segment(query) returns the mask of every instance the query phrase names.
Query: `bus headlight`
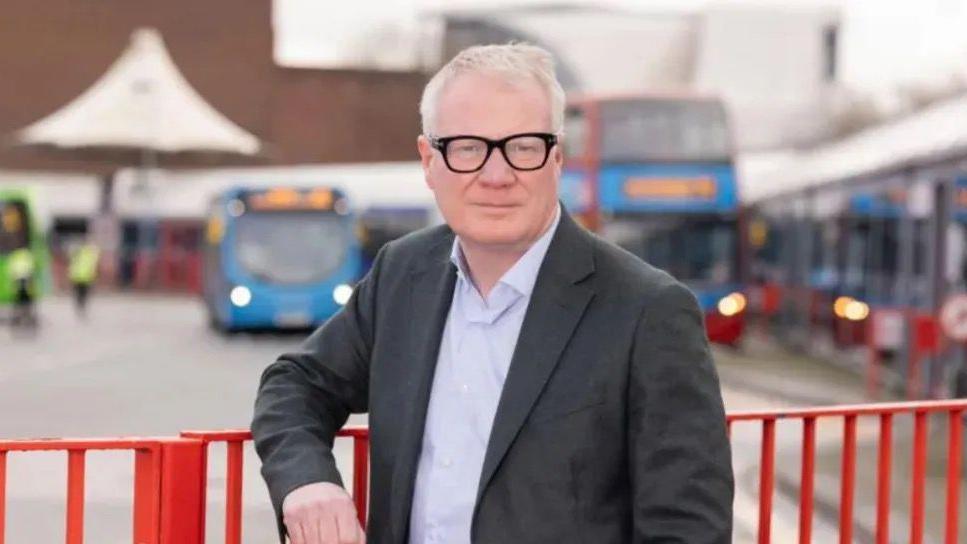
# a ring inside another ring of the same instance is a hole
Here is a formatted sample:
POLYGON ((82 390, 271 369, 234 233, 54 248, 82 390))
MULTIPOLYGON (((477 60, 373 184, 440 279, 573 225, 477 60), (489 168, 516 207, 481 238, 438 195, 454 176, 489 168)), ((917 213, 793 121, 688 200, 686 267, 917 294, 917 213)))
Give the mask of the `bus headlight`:
POLYGON ((718 311, 724 316, 729 317, 739 314, 745 309, 747 302, 745 296, 739 292, 734 292, 719 300, 717 307, 718 311))
POLYGON ((865 303, 857 300, 853 300, 845 307, 844 316, 845 318, 852 321, 862 321, 870 314, 869 306, 865 303))
POLYGON ((233 305, 237 307, 245 307, 251 302, 252 296, 250 289, 244 286, 235 286, 230 293, 230 300, 233 305))
POLYGON ((349 300, 353 292, 353 288, 346 284, 340 284, 334 288, 333 293, 333 298, 337 304, 341 305, 345 305, 349 300))

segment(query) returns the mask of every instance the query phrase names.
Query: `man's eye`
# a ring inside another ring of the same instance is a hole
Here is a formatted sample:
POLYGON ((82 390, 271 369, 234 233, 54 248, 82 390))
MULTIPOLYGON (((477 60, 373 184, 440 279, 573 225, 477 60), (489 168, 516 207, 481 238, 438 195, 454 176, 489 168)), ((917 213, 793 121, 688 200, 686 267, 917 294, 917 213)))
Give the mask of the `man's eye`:
POLYGON ((460 145, 453 147, 452 151, 456 153, 467 155, 475 154, 481 152, 481 146, 470 144, 468 145, 460 145))

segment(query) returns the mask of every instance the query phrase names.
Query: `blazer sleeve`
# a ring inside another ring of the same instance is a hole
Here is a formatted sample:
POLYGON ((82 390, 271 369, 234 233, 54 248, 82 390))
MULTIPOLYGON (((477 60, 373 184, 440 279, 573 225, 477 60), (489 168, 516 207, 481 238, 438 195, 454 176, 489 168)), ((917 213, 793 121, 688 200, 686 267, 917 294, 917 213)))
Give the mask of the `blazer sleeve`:
POLYGON ((680 283, 663 286, 646 306, 637 330, 632 356, 629 385, 629 430, 630 468, 633 499, 633 542, 643 544, 727 544, 731 542, 733 490, 730 446, 727 438, 723 403, 705 332, 703 317, 694 296, 680 283))
POLYGON ((381 250, 370 271, 357 285, 348 303, 329 320, 310 335, 297 352, 283 354, 263 372, 257 394, 251 428, 257 452, 262 461, 262 472, 281 527, 281 510, 283 499, 294 489, 310 483, 325 482, 343 485, 332 451, 335 434, 345 423, 350 413, 366 412, 368 403, 369 364, 375 331, 377 287, 384 251, 381 250))

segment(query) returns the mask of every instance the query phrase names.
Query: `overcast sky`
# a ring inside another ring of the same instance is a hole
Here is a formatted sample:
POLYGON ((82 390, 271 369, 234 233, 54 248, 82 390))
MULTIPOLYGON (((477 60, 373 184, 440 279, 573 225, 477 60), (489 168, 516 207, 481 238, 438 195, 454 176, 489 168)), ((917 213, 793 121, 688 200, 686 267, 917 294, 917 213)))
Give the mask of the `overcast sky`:
MULTIPOLYGON (((842 81, 851 88, 879 92, 903 83, 919 80, 938 80, 953 72, 967 73, 967 0, 751 0, 757 4, 790 7, 833 6, 842 9, 842 81)), ((388 30, 396 47, 379 47, 386 67, 402 67, 413 61, 420 44, 427 41, 425 25, 418 25, 418 13, 446 7, 488 8, 505 5, 546 4, 546 0, 384 0, 365 2, 320 2, 316 0, 275 0, 276 51, 279 61, 287 64, 325 66, 339 65, 363 57, 369 60, 375 55, 370 38, 375 33, 388 30)), ((569 3, 617 6, 646 11, 696 12, 708 4, 735 4, 744 2, 733 0, 590 0, 569 3)))

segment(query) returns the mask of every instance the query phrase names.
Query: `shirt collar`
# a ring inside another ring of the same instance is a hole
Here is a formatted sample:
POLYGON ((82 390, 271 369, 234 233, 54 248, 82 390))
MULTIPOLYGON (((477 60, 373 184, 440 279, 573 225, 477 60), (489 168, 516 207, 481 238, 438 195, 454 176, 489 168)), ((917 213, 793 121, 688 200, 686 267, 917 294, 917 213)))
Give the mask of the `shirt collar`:
MULTIPOLYGON (((501 278, 498 282, 506 285, 523 296, 530 296, 536 283, 538 273, 560 221, 562 211, 559 203, 555 212, 555 217, 551 225, 540 237, 501 278)), ((466 261, 459 243, 459 237, 456 236, 452 246, 450 259, 457 268, 461 278, 469 281, 470 276, 466 269, 466 261)))

